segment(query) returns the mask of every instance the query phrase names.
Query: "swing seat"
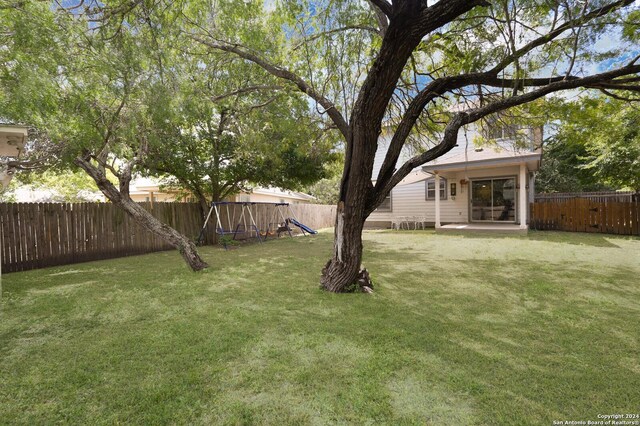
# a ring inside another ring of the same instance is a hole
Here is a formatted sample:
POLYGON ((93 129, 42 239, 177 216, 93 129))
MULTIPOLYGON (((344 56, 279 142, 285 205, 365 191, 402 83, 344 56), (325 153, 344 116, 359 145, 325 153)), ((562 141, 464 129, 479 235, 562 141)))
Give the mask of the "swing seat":
POLYGON ((234 230, 226 230, 221 228, 217 228, 217 234, 222 236, 227 235, 234 235, 234 237, 238 234, 242 234, 247 232, 247 231, 242 225, 238 225, 238 227, 234 230))

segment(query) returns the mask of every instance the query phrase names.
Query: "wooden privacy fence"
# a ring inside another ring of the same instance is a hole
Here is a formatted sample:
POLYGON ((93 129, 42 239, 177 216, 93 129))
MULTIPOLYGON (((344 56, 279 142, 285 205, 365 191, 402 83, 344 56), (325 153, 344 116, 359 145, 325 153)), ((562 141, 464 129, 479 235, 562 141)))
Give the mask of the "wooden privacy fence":
POLYGON ((598 202, 588 198, 562 198, 539 201, 536 197, 536 202, 531 204, 530 228, 538 230, 554 230, 578 232, 586 232, 628 235, 640 235, 640 203, 636 201, 614 201, 607 199, 598 202))
POLYGON ((561 200, 565 200, 577 198, 586 199, 599 202, 612 202, 616 201, 621 202, 628 202, 640 200, 640 194, 632 191, 596 191, 594 192, 581 192, 559 193, 541 193, 535 195, 535 202, 555 202, 561 200))
MULTIPOLYGON (((334 225, 336 210, 336 206, 309 204, 290 204, 291 212, 300 222, 314 229, 333 227, 334 225)), ((266 230, 270 224, 283 222, 274 205, 257 203, 251 206, 251 211, 258 228, 262 231, 266 230)), ((221 219, 221 224, 225 230, 234 229, 241 213, 241 205, 232 206, 220 205, 218 209, 221 219), (231 215, 231 221, 228 220, 231 215)), ((213 213, 208 223, 210 224, 208 235, 212 238, 215 233, 216 223, 216 219, 213 213)), ((281 210, 286 219, 289 215, 289 209, 283 206, 281 210)), ((250 225, 248 214, 246 212, 245 217, 247 226, 250 225)), ((297 229, 292 226, 292 229, 297 229)))
MULTIPOLYGON (((133 255, 173 249, 170 245, 140 226, 120 209, 110 203, 0 203, 0 240, 2 272, 13 272, 52 266, 133 255)), ((203 224, 203 219, 197 204, 189 203, 147 203, 139 203, 157 218, 192 239, 197 237, 203 224)), ((315 229, 334 226, 335 206, 313 205, 291 205, 293 212, 301 222, 315 229)), ((257 208, 256 220, 262 230, 272 218, 273 206, 261 205, 257 208)), ((204 242, 211 245, 215 240, 215 223, 209 223, 204 242)))

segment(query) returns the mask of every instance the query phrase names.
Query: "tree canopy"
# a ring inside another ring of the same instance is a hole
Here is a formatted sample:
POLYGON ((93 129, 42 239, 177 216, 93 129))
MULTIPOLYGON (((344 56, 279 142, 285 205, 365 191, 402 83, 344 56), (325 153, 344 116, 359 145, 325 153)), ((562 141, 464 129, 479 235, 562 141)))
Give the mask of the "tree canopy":
POLYGON ((226 63, 222 69, 218 64, 193 66, 186 78, 179 78, 174 98, 176 115, 165 127, 158 130, 164 143, 151 146, 144 162, 150 174, 169 177, 165 182, 195 195, 204 208, 212 201, 219 201, 242 190, 249 191, 252 185, 277 186, 286 189, 296 189, 314 182, 325 176, 324 163, 332 159, 335 136, 311 115, 308 103, 298 94, 279 90, 274 93, 261 93, 270 81, 259 84, 254 80, 249 84, 251 71, 243 64, 226 63))
POLYGON ((562 104, 558 109, 559 122, 556 131, 545 146, 544 157, 537 185, 541 191, 553 192, 594 191, 608 189, 620 190, 625 189, 640 190, 640 111, 637 106, 623 101, 600 96, 583 98, 562 104))
POLYGON ((162 37, 170 46, 175 37, 168 24, 172 14, 154 12, 153 8, 143 3, 127 12, 125 4, 85 5, 63 7, 45 2, 27 1, 12 8, 0 10, 2 23, 6 30, 3 34, 2 67, 0 106, 7 119, 28 124, 46 134, 46 141, 58 149, 53 150, 58 164, 78 166, 86 172, 108 199, 123 209, 149 230, 164 238, 176 247, 194 271, 206 267, 206 263, 200 258, 193 243, 173 229, 160 222, 129 198, 129 184, 136 171, 140 170, 150 146, 164 143, 156 131, 171 115, 171 87, 165 84, 165 68, 170 69, 170 59, 176 57, 176 49, 158 49, 158 40, 162 37), (105 18, 118 13, 129 14, 127 22, 105 18))

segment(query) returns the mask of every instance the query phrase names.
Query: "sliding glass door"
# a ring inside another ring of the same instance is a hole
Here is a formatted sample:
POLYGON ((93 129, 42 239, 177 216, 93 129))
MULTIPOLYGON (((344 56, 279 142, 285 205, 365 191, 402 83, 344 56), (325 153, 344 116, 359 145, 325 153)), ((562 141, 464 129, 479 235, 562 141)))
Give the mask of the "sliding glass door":
POLYGON ((510 178, 492 178, 473 180, 471 182, 471 220, 476 221, 499 222, 515 222, 516 214, 516 181, 514 176, 510 178))

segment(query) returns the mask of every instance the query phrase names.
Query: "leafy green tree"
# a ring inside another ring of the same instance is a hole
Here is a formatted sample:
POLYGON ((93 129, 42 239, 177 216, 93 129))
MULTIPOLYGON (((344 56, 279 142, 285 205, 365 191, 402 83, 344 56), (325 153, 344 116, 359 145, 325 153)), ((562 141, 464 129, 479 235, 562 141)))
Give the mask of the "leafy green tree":
POLYGON ((336 138, 311 116, 308 104, 298 93, 288 93, 283 90, 273 93, 261 93, 262 89, 269 86, 267 81, 260 85, 246 86, 247 74, 256 71, 243 69, 235 64, 226 64, 222 76, 217 66, 212 70, 205 66, 194 66, 189 74, 190 78, 180 78, 179 97, 177 109, 178 117, 170 122, 171 127, 159 130, 166 143, 152 146, 145 160, 149 173, 167 177, 166 184, 185 189, 187 193, 195 195, 205 214, 210 201, 219 201, 238 192, 249 189, 251 185, 276 186, 287 189, 296 189, 314 182, 325 176, 324 163, 335 157, 331 150, 336 138))
POLYGON ((584 98, 575 101, 562 103, 554 110, 559 119, 556 133, 551 137, 544 150, 542 166, 537 181, 538 190, 545 192, 564 192, 595 191, 611 189, 639 189, 640 183, 640 112, 635 105, 619 100, 600 96, 584 98))
POLYGON ((171 116, 172 95, 164 84, 165 72, 177 58, 176 49, 160 48, 158 41, 163 38, 167 43, 178 42, 169 24, 176 13, 157 13, 144 2, 134 4, 111 2, 62 7, 47 2, 25 1, 0 11, 2 49, 0 49, 0 108, 4 117, 14 122, 25 122, 46 134, 43 140, 56 148, 52 150, 60 168, 76 166, 85 171, 107 198, 146 228, 176 247, 193 271, 208 266, 200 257, 193 242, 172 228, 159 221, 132 200, 129 195, 129 183, 136 172, 144 170, 143 163, 151 145, 163 143, 154 131, 171 116), (110 179, 110 174, 116 181, 115 185, 110 179))
POLYGON ((576 143, 554 137, 545 144, 542 162, 536 180, 536 188, 537 192, 549 193, 554 192, 570 192, 599 191, 611 189, 597 178, 592 171, 584 169, 585 162, 584 158, 588 155, 585 145, 581 142, 576 143))
POLYGON ((344 160, 344 156, 341 152, 337 157, 335 161, 330 162, 325 165, 326 173, 327 177, 324 178, 311 185, 307 186, 304 190, 315 197, 318 204, 337 204, 339 197, 340 182, 344 160))
POLYGON ((441 0, 433 3, 422 0, 314 1, 277 2, 270 13, 260 10, 264 2, 235 2, 215 1, 217 14, 204 12, 208 7, 188 11, 189 33, 193 39, 215 51, 228 53, 254 64, 309 96, 321 115, 330 119, 344 139, 345 161, 340 187, 335 232, 334 254, 323 270, 321 284, 327 291, 342 292, 366 286, 369 274, 362 270, 362 229, 365 221, 394 187, 415 168, 448 152, 455 144, 459 130, 467 124, 489 120, 512 108, 527 104, 561 91, 582 88, 606 90, 610 93, 638 90, 638 64, 637 9, 633 0, 586 1, 441 0), (376 182, 372 183, 373 164, 383 123, 392 124, 393 134, 376 182), (604 52, 594 50, 595 42, 605 34, 621 34, 625 42, 604 52), (397 164, 404 146, 418 144, 417 154, 402 164, 397 164))
POLYGON ((587 143, 587 163, 584 169, 591 170, 603 182, 616 189, 630 189, 640 192, 640 112, 637 108, 629 107, 617 108, 611 116, 602 116, 602 120, 610 119, 606 126, 594 126, 594 131, 587 143))

